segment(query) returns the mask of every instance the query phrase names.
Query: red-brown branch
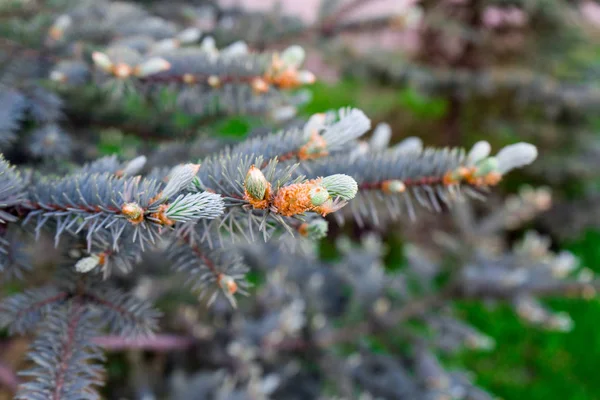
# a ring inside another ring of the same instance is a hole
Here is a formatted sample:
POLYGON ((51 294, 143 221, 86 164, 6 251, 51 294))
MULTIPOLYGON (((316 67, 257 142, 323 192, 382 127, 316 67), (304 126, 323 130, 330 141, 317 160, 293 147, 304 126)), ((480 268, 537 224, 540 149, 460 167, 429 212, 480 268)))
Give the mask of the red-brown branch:
POLYGON ((60 361, 56 376, 56 382, 52 396, 52 400, 61 400, 61 395, 62 389, 65 383, 66 373, 70 361, 73 355, 73 349, 75 341, 76 330, 83 311, 82 307, 79 301, 75 301, 74 304, 75 309, 70 313, 66 335, 66 341, 60 355, 60 361))
POLYGON ((61 292, 51 297, 35 302, 28 307, 19 311, 15 316, 16 321, 21 318, 26 314, 32 312, 33 310, 41 308, 48 305, 68 298, 70 294, 66 292, 61 292))
MULTIPOLYGON (((415 179, 409 179, 401 180, 406 187, 417 186, 444 184, 444 178, 437 176, 433 176, 429 177, 423 177, 415 179)), ((373 182, 364 182, 359 185, 359 190, 381 190, 383 184, 387 181, 373 182)), ((393 178, 389 179, 392 180, 393 178)))
POLYGON ((215 277, 218 277, 220 273, 217 269, 213 261, 209 259, 199 247, 192 243, 191 239, 190 239, 189 235, 183 235, 182 238, 194 253, 196 255, 203 260, 207 267, 215 277))

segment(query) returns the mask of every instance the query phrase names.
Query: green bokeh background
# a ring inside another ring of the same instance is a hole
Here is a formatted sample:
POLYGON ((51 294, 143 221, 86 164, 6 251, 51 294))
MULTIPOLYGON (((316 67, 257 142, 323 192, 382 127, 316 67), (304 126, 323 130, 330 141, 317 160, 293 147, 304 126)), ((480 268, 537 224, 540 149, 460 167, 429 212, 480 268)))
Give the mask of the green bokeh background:
MULTIPOLYGON (((569 312, 574 322, 574 329, 568 333, 550 332, 524 325, 507 305, 499 305, 493 308, 480 304, 461 304, 459 308, 466 320, 482 331, 494 338, 497 344, 495 350, 488 352, 465 352, 449 362, 453 365, 473 371, 477 377, 477 383, 503 399, 552 400, 591 400, 600 399, 600 380, 598 372, 600 356, 600 332, 597 325, 600 320, 600 301, 596 299, 589 300, 575 299, 548 299, 547 303, 553 310, 569 312)), ((390 121, 396 134, 397 130, 393 120, 397 118, 402 119, 402 126, 411 128, 411 120, 420 128, 426 127, 428 122, 434 124, 443 118, 447 110, 447 104, 443 99, 427 98, 409 89, 374 88, 359 82, 346 80, 334 85, 319 83, 312 87, 313 99, 303 112, 310 114, 328 109, 351 105, 361 108, 376 121, 390 121)), ((580 264, 600 274, 600 231, 588 231, 578 238, 562 243, 557 243, 559 247, 572 251, 580 260, 580 264)), ((467 146, 477 140, 488 139, 479 133, 467 131, 463 140, 467 146)), ((508 131, 498 139, 503 145, 518 140, 518 133, 508 131)), ((418 135, 428 144, 436 137, 428 138, 426 129, 422 132, 401 132, 401 136, 418 135)), ((389 255, 390 266, 397 264, 402 252, 396 249, 394 254, 389 255)), ((517 180, 508 183, 507 190, 513 191, 524 182, 517 180)), ((470 126, 468 119, 464 125, 470 126)))

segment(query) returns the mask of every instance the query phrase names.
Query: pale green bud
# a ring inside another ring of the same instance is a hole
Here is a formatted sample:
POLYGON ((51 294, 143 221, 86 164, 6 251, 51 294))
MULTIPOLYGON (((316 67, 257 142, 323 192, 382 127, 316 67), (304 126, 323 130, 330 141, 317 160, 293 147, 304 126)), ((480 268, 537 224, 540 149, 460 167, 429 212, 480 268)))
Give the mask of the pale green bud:
POLYGON ((316 219, 304 224, 302 233, 303 235, 312 240, 318 240, 323 238, 327 235, 328 229, 328 222, 323 219, 316 219))
POLYGON ((309 194, 311 201, 311 203, 315 206, 319 206, 326 202, 330 197, 330 195, 327 189, 321 186, 315 186, 310 190, 309 194))
POLYGON ((250 168, 247 173, 244 183, 245 188, 247 192, 253 199, 258 200, 263 200, 266 194, 268 186, 268 182, 261 170, 253 165, 250 168))
POLYGON ((326 188, 329 193, 330 197, 338 197, 344 200, 349 200, 355 197, 358 190, 358 186, 355 180, 351 177, 347 175, 341 174, 335 174, 322 179, 321 185, 326 188))
POLYGON ((498 160, 494 157, 489 157, 479 161, 476 165, 476 169, 474 173, 474 177, 480 177, 488 175, 490 173, 498 171, 498 160))

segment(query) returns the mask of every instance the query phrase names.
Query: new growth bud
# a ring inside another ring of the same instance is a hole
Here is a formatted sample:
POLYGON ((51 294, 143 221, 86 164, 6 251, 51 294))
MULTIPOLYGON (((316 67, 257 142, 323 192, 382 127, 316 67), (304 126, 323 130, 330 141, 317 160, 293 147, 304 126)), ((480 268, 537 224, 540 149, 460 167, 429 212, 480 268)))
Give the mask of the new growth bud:
POLYGON ((271 185, 266 178, 260 169, 252 165, 246 175, 244 182, 244 199, 248 201, 255 209, 264 209, 268 208, 271 195, 271 185))
POLYGON ((244 185, 245 189, 249 196, 256 200, 264 200, 269 184, 261 170, 253 165, 252 165, 248 171, 245 178, 244 185))
POLYGON ((135 67, 133 74, 139 77, 145 77, 153 75, 163 71, 169 70, 171 68, 171 64, 167 61, 162 58, 156 57, 150 59, 135 67))
POLYGON ((222 273, 217 275, 217 283, 221 289, 223 293, 232 306, 235 308, 237 305, 234 295, 238 290, 238 285, 233 277, 222 273))
POLYGON ((324 177, 321 182, 322 186, 326 188, 329 193, 331 197, 338 197, 344 200, 349 200, 353 199, 356 195, 358 191, 358 186, 355 180, 351 177, 347 175, 341 174, 337 174, 326 177, 324 177))
POLYGON ((406 190, 406 186, 402 181, 398 180, 389 180, 385 181, 381 184, 382 190, 385 193, 391 194, 400 193, 404 192, 406 190))
POLYGON ((498 160, 494 157, 490 157, 480 160, 475 166, 475 170, 473 173, 473 177, 484 177, 491 173, 498 172, 498 160))
POLYGON ((169 174, 168 182, 159 199, 161 201, 165 201, 189 186, 192 182, 199 170, 200 166, 201 165, 189 163, 174 167, 169 174))
POLYGON ((496 156, 498 163, 498 172, 503 175, 514 169, 525 166, 533 162, 537 157, 537 148, 531 144, 522 142, 504 147, 496 156))
POLYGON ((323 238, 327 235, 328 229, 328 222, 323 219, 315 219, 309 222, 301 224, 298 230, 301 235, 311 240, 318 240, 323 238))
POLYGON ((112 72, 114 65, 110 59, 106 54, 97 51, 92 53, 92 59, 95 65, 97 66, 104 71, 108 73, 112 72))
POLYGON ((310 138, 306 144, 299 149, 298 156, 301 160, 315 159, 329 155, 327 148, 327 143, 319 133, 315 129, 312 133, 310 138))
POLYGON ((281 60, 286 67, 299 68, 303 64, 306 55, 305 51, 302 47, 297 45, 293 45, 284 50, 281 54, 281 60))
POLYGON ((320 206, 327 201, 330 197, 330 195, 328 191, 325 187, 316 185, 311 190, 310 188, 309 194, 311 202, 314 206, 320 206))
POLYGON ((75 270, 80 273, 86 273, 90 271, 96 267, 101 264, 101 257, 98 255, 93 255, 80 259, 75 265, 75 270))
POLYGON ((213 88, 218 88, 221 84, 220 78, 219 77, 215 75, 212 75, 208 77, 207 83, 213 88))
POLYGON ((273 55, 271 63, 264 75, 266 81, 284 89, 296 88, 301 85, 314 83, 316 79, 314 75, 310 71, 304 70, 299 70, 299 68, 304 61, 305 57, 305 51, 299 46, 291 46, 280 54, 276 53, 273 55))
POLYGON ((129 202, 131 203, 126 203, 122 206, 121 211, 124 216, 133 224, 137 224, 141 223, 144 219, 144 209, 138 204, 134 202, 129 202))
POLYGON ((132 160, 119 172, 118 176, 131 176, 135 175, 141 171, 146 163, 147 159, 144 155, 136 157, 132 160))
POLYGON ((480 141, 475 143, 469 152, 467 158, 466 165, 471 166, 475 165, 480 161, 488 157, 491 151, 491 145, 486 141, 480 141))
POLYGON ((267 82, 264 79, 260 78, 256 78, 252 80, 251 85, 254 92, 258 94, 263 94, 268 92, 269 90, 269 86, 267 82))

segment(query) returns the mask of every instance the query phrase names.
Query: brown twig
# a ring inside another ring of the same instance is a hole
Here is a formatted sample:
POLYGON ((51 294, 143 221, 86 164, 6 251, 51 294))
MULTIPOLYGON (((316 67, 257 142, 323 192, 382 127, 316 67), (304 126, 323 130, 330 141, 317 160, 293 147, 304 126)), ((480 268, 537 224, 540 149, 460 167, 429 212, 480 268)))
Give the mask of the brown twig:
POLYGON ((14 392, 17 390, 19 382, 18 378, 14 370, 7 365, 0 362, 0 385, 5 387, 12 392, 14 392))

